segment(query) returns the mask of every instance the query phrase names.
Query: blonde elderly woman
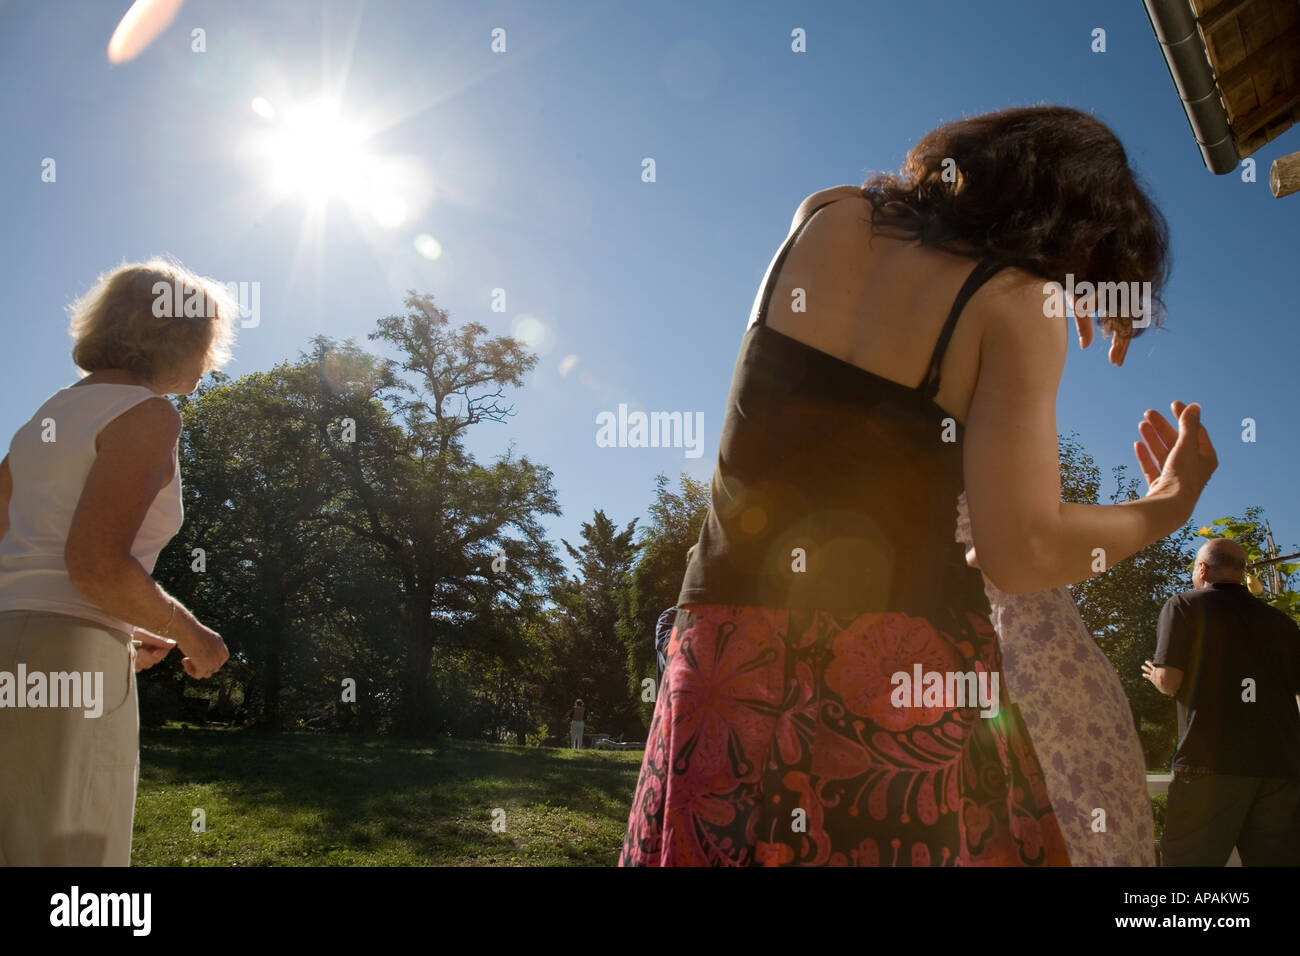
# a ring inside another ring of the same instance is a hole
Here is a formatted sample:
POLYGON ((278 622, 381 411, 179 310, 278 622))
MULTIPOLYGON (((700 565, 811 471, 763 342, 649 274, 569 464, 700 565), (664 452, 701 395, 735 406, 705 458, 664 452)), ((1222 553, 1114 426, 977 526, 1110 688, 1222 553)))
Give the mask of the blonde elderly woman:
POLYGON ((112 269, 72 309, 73 359, 84 377, 47 399, 15 434, 0 470, 0 790, 0 865, 129 865, 138 767, 138 711, 135 672, 156 664, 178 645, 190 677, 209 678, 229 655, 219 634, 205 626, 150 577, 158 554, 181 527, 183 517, 177 445, 182 422, 168 395, 192 393, 203 375, 227 362, 238 309, 221 286, 168 262, 156 260, 112 269))

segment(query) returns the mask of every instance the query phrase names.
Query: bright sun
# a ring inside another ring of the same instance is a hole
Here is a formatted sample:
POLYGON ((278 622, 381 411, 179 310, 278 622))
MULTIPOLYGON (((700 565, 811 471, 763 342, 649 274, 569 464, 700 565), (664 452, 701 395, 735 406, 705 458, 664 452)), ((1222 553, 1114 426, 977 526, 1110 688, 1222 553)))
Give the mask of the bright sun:
POLYGON ((345 118, 337 101, 322 97, 303 106, 287 109, 280 123, 275 123, 276 111, 266 99, 259 97, 252 102, 253 111, 274 126, 263 146, 271 166, 271 187, 280 197, 296 193, 314 210, 321 209, 333 200, 341 200, 358 212, 368 212, 382 227, 397 228, 408 219, 407 205, 390 181, 395 178, 385 168, 385 161, 366 150, 367 134, 363 129, 345 118))

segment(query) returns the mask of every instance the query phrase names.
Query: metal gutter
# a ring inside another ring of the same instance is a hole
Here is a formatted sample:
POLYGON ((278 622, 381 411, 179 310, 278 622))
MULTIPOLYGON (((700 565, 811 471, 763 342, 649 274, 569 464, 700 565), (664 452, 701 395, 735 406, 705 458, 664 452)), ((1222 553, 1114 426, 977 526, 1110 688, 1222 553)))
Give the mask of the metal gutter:
POLYGON ((1235 171, 1241 159, 1232 136, 1226 111, 1222 103, 1207 52, 1198 31, 1196 18, 1188 0, 1143 0, 1148 17, 1181 100, 1205 164, 1210 171, 1220 175, 1235 171))

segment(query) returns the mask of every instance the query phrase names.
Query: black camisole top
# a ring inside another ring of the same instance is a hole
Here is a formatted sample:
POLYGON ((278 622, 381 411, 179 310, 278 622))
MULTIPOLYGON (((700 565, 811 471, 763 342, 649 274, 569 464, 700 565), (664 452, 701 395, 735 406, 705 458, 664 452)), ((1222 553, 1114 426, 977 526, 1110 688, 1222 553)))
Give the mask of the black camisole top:
POLYGON ((678 604, 717 604, 864 613, 894 611, 930 617, 940 608, 966 607, 988 613, 980 572, 965 565, 964 550, 955 538, 957 499, 963 488, 961 425, 935 402, 943 357, 963 305, 1002 266, 987 259, 978 263, 959 292, 937 342, 924 380, 915 389, 845 362, 764 325, 775 279, 792 244, 822 204, 814 208, 788 237, 767 279, 757 319, 744 335, 727 400, 708 514, 678 597, 678 604))

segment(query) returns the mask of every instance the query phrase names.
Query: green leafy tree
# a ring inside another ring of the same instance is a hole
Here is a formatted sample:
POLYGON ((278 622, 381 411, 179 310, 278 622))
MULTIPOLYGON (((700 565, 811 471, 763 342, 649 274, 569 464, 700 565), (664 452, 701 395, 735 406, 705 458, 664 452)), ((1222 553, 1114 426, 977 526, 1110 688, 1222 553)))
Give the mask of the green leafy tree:
MULTIPOLYGON (((1172 754, 1176 736, 1176 712, 1169 698, 1159 693, 1141 674, 1142 663, 1154 653, 1159 615, 1167 599, 1191 587, 1187 566, 1192 529, 1188 525, 1155 542, 1120 563, 1109 566, 1105 572, 1070 587, 1083 620, 1116 671, 1130 703, 1150 768, 1164 765, 1172 754)), ((1089 504, 1099 504, 1101 483, 1099 470, 1074 433, 1060 440, 1063 500, 1089 504)), ((1108 500, 1112 504, 1139 498, 1140 479, 1129 476, 1125 465, 1113 469, 1115 488, 1108 500)))
MULTIPOLYGON (((235 379, 215 375, 178 403, 184 423, 180 449, 186 516, 183 532, 161 558, 157 571, 164 584, 193 606, 227 639, 233 658, 209 686, 226 689, 233 682, 259 725, 281 726, 285 696, 295 699, 294 719, 309 716, 313 705, 338 697, 336 681, 327 689, 305 681, 303 666, 322 659, 317 647, 336 648, 331 625, 347 625, 348 615, 323 613, 339 609, 344 572, 364 569, 366 600, 352 603, 353 615, 370 616, 385 587, 385 568, 374 550, 365 551, 327 522, 341 488, 335 456, 348 420, 334 417, 335 389, 312 355, 303 355, 297 361, 235 379)), ((376 359, 351 348, 352 382, 364 381, 363 367, 373 383, 368 393, 353 395, 349 414, 366 423, 366 434, 398 432, 373 392, 384 383, 376 359)))
MULTIPOLYGON (((384 317, 369 338, 393 345, 399 357, 383 362, 383 398, 401 427, 401 438, 392 442, 387 435, 365 436, 359 420, 356 440, 338 452, 345 486, 331 520, 384 549, 400 580, 401 605, 398 623, 404 649, 403 675, 398 704, 398 729, 410 735, 435 732, 462 718, 439 708, 433 669, 435 648, 461 642, 468 628, 482 636, 486 621, 499 622, 537 612, 530 596, 560 574, 560 564, 539 520, 542 514, 559 514, 549 469, 508 452, 489 465, 480 465, 464 448, 466 431, 483 422, 504 422, 514 411, 504 400, 504 388, 520 385, 537 360, 509 337, 486 338, 488 329, 474 322, 454 329, 431 296, 409 293, 404 314, 384 317)), ((338 351, 327 339, 316 340, 317 356, 324 369, 338 351)), ((350 363, 343 361, 337 377, 348 382, 350 363)))
POLYGON ((649 509, 650 523, 640 528, 640 554, 619 597, 618 634, 625 648, 630 681, 628 692, 637 706, 643 725, 647 728, 653 714, 654 701, 642 701, 642 683, 646 678, 657 679, 657 661, 655 651, 655 626, 661 613, 676 604, 687 565, 686 552, 697 541, 710 504, 710 484, 681 473, 677 491, 670 489, 667 476, 661 474, 656 477, 655 497, 649 509))
MULTIPOLYGON (((536 736, 540 707, 534 690, 547 677, 534 662, 546 590, 561 570, 538 516, 557 512, 549 470, 509 452, 483 465, 464 452, 462 438, 468 426, 510 414, 499 401, 503 384, 517 384, 532 361, 509 339, 484 340, 481 325, 452 330, 428 297, 411 296, 408 315, 383 320, 377 333, 405 350, 400 361, 382 359, 346 342, 317 337, 296 362, 234 380, 217 375, 180 404, 186 425, 181 448, 187 527, 159 561, 159 579, 227 638, 233 658, 205 689, 237 693, 261 725, 484 736, 502 728, 536 736), (206 551, 206 573, 191 572, 190 551, 197 546, 206 551)), ((154 696, 174 709, 186 683, 171 659, 149 676, 154 696)))

